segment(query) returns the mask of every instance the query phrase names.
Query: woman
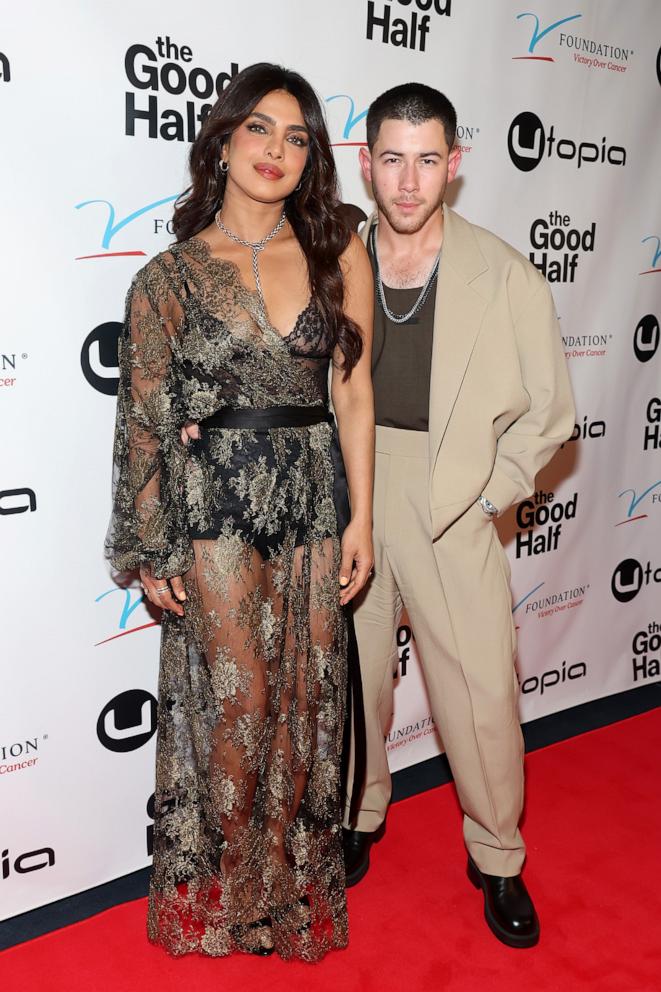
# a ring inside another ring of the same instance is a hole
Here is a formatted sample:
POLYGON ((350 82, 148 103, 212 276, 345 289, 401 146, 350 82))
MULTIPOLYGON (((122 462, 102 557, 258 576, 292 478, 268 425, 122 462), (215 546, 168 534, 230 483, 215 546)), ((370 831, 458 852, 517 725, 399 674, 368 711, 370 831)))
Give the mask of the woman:
POLYGON ((371 345, 371 272, 365 249, 339 220, 335 166, 321 108, 311 86, 297 74, 264 62, 241 71, 218 99, 191 150, 191 187, 177 204, 173 224, 178 242, 139 271, 129 292, 122 350, 115 453, 115 515, 108 542, 110 557, 118 570, 138 568, 149 601, 163 608, 154 851, 148 927, 150 937, 176 955, 196 950, 216 956, 241 951, 315 960, 347 942, 339 774, 346 682, 346 606, 365 583, 372 566, 371 530, 373 407, 369 365, 371 345), (333 401, 349 489, 352 516, 343 534, 343 471, 334 424, 327 410, 330 362, 333 401), (182 426, 200 424, 189 445, 182 443, 182 426))

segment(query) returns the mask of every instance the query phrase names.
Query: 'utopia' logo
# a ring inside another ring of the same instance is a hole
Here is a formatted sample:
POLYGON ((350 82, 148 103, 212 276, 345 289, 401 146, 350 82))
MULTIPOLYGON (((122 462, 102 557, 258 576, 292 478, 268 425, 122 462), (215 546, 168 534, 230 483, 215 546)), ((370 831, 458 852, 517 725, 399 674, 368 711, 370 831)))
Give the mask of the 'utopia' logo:
POLYGON ((649 560, 644 566, 635 559, 629 558, 619 563, 614 570, 611 582, 611 589, 614 596, 618 601, 623 603, 628 602, 637 596, 643 586, 652 583, 661 583, 661 567, 655 567, 649 560))
POLYGON ((593 141, 576 142, 570 138, 556 138, 555 125, 551 125, 547 133, 541 119, 533 112, 525 111, 518 114, 511 123, 508 134, 508 148, 511 160, 518 169, 525 172, 531 171, 539 165, 543 158, 555 158, 575 163, 578 169, 587 164, 608 164, 618 166, 624 166, 626 162, 626 151, 623 146, 610 145, 606 136, 601 138, 601 145, 593 141))

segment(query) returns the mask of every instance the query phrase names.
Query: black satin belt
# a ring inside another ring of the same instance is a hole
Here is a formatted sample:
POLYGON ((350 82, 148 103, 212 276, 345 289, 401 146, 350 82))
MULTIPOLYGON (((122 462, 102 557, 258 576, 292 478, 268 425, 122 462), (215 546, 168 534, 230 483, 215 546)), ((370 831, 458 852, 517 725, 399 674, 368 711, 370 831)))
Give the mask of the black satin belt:
POLYGON ((285 427, 305 427, 324 422, 332 423, 334 418, 326 406, 305 407, 291 406, 278 406, 263 409, 241 408, 223 408, 201 422, 202 429, 215 428, 243 428, 259 431, 267 431, 272 428, 285 427))

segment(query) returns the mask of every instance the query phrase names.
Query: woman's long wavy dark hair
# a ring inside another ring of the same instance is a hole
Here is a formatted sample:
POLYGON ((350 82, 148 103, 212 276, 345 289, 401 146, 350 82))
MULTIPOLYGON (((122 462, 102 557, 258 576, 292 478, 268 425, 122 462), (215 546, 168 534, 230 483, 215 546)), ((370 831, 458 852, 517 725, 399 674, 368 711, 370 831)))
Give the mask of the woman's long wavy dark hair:
POLYGON ((221 150, 233 132, 250 114, 263 97, 274 90, 285 90, 297 100, 309 134, 309 153, 299 190, 293 192, 285 202, 286 215, 300 244, 308 265, 310 287, 323 318, 330 326, 333 343, 342 351, 344 376, 348 377, 362 354, 362 339, 357 325, 343 312, 344 288, 339 258, 350 242, 350 230, 339 212, 338 179, 330 142, 321 106, 313 88, 300 74, 271 63, 259 63, 244 69, 234 77, 212 108, 193 144, 190 155, 191 186, 177 199, 173 220, 174 230, 178 243, 194 236, 210 224, 223 199, 226 176, 220 171, 221 150))

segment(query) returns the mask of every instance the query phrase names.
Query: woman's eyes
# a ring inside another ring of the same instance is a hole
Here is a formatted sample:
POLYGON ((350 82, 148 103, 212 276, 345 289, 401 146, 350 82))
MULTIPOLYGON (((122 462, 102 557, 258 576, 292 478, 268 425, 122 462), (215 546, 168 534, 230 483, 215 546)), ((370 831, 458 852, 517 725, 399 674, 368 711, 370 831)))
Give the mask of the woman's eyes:
MULTIPOLYGON (((308 141, 299 135, 295 134, 288 135, 288 140, 299 147, 307 147, 308 141)), ((266 128, 260 123, 252 122, 247 125, 248 130, 254 133, 267 134, 266 128)))

